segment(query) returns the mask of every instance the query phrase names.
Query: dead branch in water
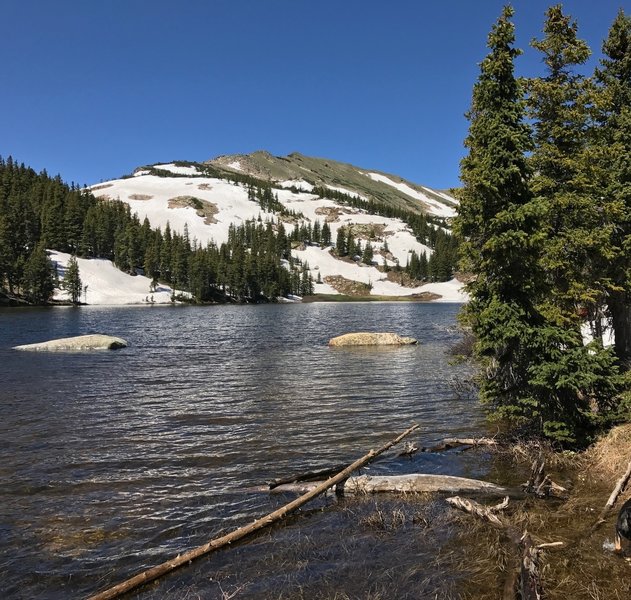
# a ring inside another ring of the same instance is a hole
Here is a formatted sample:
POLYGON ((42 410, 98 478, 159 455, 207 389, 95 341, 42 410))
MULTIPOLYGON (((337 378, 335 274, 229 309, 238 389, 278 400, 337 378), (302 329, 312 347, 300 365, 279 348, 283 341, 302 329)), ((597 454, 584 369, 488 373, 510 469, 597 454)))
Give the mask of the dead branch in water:
POLYGON ((241 539, 282 519, 338 483, 348 478, 353 472, 393 446, 419 427, 415 424, 397 437, 375 450, 371 450, 365 455, 334 476, 329 478, 319 486, 273 512, 257 520, 226 535, 214 539, 203 545, 193 549, 170 560, 142 572, 108 589, 91 596, 88 600, 108 600, 116 598, 129 591, 156 579, 197 558, 241 539))
POLYGON ((411 442, 405 442, 403 450, 397 455, 400 457, 405 456, 409 456, 419 451, 419 448, 415 443, 411 442))
POLYGON ((479 446, 496 446, 499 444, 495 439, 482 437, 484 438, 446 438, 436 445, 431 447, 424 447, 420 450, 423 452, 438 452, 462 446, 474 447, 479 446))
POLYGON ((608 500, 600 514, 597 520, 592 527, 590 533, 594 533, 605 521, 610 511, 613 507, 619 496, 623 492, 631 477, 631 461, 630 459, 626 471, 617 482, 608 500))
POLYGON ((454 507, 479 517, 497 527, 503 529, 507 527, 494 513, 504 509, 509 505, 509 498, 508 496, 499 504, 492 507, 486 507, 472 500, 455 496, 446 499, 447 503, 454 507))
POLYGON ((530 477, 526 483, 522 485, 525 493, 534 494, 537 498, 555 497, 565 499, 569 493, 567 489, 555 483, 545 472, 545 461, 541 456, 533 462, 530 477))
POLYGON ((508 569, 503 588, 502 595, 503 600, 514 600, 518 586, 522 600, 540 600, 542 587, 540 578, 539 567, 540 552, 545 549, 564 546, 564 542, 557 542, 545 543, 535 546, 530 535, 525 531, 521 537, 516 529, 500 519, 495 513, 505 509, 509 503, 508 496, 501 503, 494 506, 484 506, 474 501, 456 496, 446 499, 450 505, 481 518, 503 532, 510 541, 513 551, 512 567, 508 569))

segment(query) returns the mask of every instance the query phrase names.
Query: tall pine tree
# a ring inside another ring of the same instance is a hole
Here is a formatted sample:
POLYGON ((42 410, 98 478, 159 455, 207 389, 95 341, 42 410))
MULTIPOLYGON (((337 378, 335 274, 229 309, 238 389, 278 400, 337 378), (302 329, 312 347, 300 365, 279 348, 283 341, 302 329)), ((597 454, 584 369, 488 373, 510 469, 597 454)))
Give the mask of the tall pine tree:
POLYGON ((595 96, 596 122, 592 130, 597 160, 600 167, 603 200, 602 217, 611 228, 612 255, 608 263, 606 273, 610 278, 612 285, 606 301, 615 337, 615 349, 619 362, 627 369, 631 368, 631 17, 620 10, 611 27, 608 36, 603 45, 603 56, 600 68, 596 70, 595 77, 597 88, 595 96))
POLYGON ((469 152, 461 163, 462 195, 455 229, 462 239, 463 265, 477 276, 467 287, 472 299, 463 312, 463 319, 471 328, 477 339, 474 352, 482 364, 481 397, 497 417, 504 418, 561 442, 575 443, 584 441, 596 417, 591 407, 604 408, 614 392, 609 381, 611 363, 605 355, 592 353, 583 347, 579 331, 564 328, 540 310, 546 295, 546 275, 541 263, 546 237, 541 231, 546 206, 544 200, 533 198, 529 185, 531 175, 526 155, 532 148, 529 127, 524 123, 525 109, 522 89, 514 74, 514 59, 520 53, 514 46, 513 9, 506 6, 487 39, 490 52, 481 65, 481 72, 473 91, 469 134, 465 142, 469 152))

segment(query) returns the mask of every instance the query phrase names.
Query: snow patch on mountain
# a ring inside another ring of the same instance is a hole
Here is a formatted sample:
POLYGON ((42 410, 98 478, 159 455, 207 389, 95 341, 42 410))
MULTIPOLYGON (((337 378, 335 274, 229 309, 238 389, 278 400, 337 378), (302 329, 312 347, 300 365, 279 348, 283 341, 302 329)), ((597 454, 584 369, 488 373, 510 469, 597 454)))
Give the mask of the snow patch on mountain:
POLYGON ((193 166, 185 166, 177 165, 173 163, 166 164, 160 164, 154 165, 154 168, 170 172, 175 174, 182 175, 194 176, 199 174, 197 167, 193 166))
POLYGON ((365 201, 369 201, 367 197, 356 192, 343 187, 334 186, 330 185, 325 186, 331 190, 335 191, 352 196, 356 196, 365 201))
MULTIPOLYGON (((80 300, 89 304, 95 305, 164 304, 170 303, 173 292, 172 288, 165 284, 159 284, 154 292, 150 291, 151 279, 141 275, 132 276, 117 269, 111 261, 103 259, 91 259, 77 258, 83 289, 80 300)), ((55 251, 49 251, 49 256, 57 270, 58 276, 62 281, 69 260, 71 256, 66 253, 55 251)), ((57 300, 70 300, 67 292, 57 289, 54 298, 57 300)))
POLYGON ((246 189, 225 180, 204 177, 174 178, 144 175, 137 177, 110 181, 109 188, 95 190, 95 195, 120 200, 128 204, 133 212, 137 213, 141 221, 146 217, 154 228, 160 227, 163 231, 168 222, 172 230, 181 234, 187 224, 190 240, 195 239, 203 245, 214 240, 218 245, 227 241, 230 223, 240 224, 245 220, 256 218, 262 213, 260 206, 255 202, 248 200, 246 189), (204 218, 197 215, 196 211, 191 207, 169 208, 169 200, 179 196, 191 196, 214 203, 220 211, 214 216, 217 222, 209 225, 204 222, 204 218))
POLYGON ((307 191, 312 191, 314 186, 308 182, 303 180, 287 180, 283 181, 278 181, 273 183, 282 188, 289 188, 293 187, 307 191))
POLYGON ((436 216, 445 217, 452 217, 456 215, 455 209, 445 205, 429 197, 425 194, 416 190, 404 183, 398 183, 387 177, 378 173, 369 172, 364 174, 373 180, 384 183, 417 200, 418 200, 428 207, 428 212, 436 216))

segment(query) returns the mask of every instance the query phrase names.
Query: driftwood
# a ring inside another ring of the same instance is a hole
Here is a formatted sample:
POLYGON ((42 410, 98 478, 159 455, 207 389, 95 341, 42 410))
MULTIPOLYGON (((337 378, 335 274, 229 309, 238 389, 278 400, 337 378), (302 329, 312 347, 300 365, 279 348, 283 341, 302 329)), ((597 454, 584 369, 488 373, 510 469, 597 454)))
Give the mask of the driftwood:
POLYGON ((509 503, 509 498, 508 496, 500 503, 492 507, 487 507, 468 499, 455 496, 446 499, 447 503, 454 507, 479 517, 489 522, 494 526, 503 529, 507 526, 499 519, 495 513, 506 508, 509 503))
POLYGON ((597 520, 591 528, 591 533, 594 533, 605 521, 610 511, 613 507, 619 496, 623 492, 631 477, 631 461, 630 459, 626 471, 616 484, 608 500, 600 514, 597 520))
POLYGON ((399 457, 404 456, 409 456, 419 451, 419 447, 415 444, 412 442, 406 442, 403 449, 398 455, 399 457))
POLYGON ((508 496, 499 505, 491 506, 484 506, 474 501, 455 496, 446 500, 450 505, 481 518, 503 532, 510 541, 513 548, 514 556, 512 566, 508 569, 502 592, 502 600, 514 600, 518 586, 521 600, 541 600, 542 589, 539 571, 539 564, 540 552, 545 549, 564 546, 564 542, 557 542, 545 543, 535 546, 530 535, 526 531, 520 536, 516 529, 502 521, 495 513, 507 507, 509 502, 508 496))
POLYGON ((438 452, 458 447, 465 446, 469 448, 479 446, 496 446, 498 445, 497 441, 491 438, 486 438, 446 438, 436 445, 431 447, 424 447, 420 450, 423 452, 438 452))
POLYGON ((520 591, 522 600, 541 600, 542 596, 542 590, 539 571, 539 549, 533 543, 529 533, 525 531, 520 542, 520 547, 522 552, 521 563, 520 591))
POLYGON ((530 477, 526 483, 522 485, 525 493, 532 494, 539 498, 553 497, 565 499, 568 495, 568 490, 554 482, 545 472, 545 463, 544 458, 540 457, 533 462, 530 477))
POLYGON ((91 596, 88 600, 107 600, 116 598, 129 591, 156 579, 195 559, 239 540, 282 519, 338 483, 342 482, 350 476, 352 472, 368 463, 375 457, 389 449, 415 430, 419 425, 414 425, 397 437, 376 450, 371 450, 365 455, 334 476, 328 479, 314 489, 286 505, 246 526, 240 528, 226 535, 214 539, 203 545, 193 549, 170 560, 142 572, 108 589, 91 596))
MULTIPOLYGON (((378 476, 365 475, 348 478, 343 484, 338 484, 337 488, 338 492, 353 494, 384 493, 417 493, 432 492, 455 493, 470 493, 494 495, 522 495, 521 490, 510 490, 504 487, 484 481, 452 476, 428 474, 410 474, 406 475, 378 476)), ((270 490, 266 487, 255 488, 251 491, 270 491, 274 493, 292 492, 297 493, 305 493, 317 487, 322 482, 303 482, 301 483, 280 485, 270 490)))

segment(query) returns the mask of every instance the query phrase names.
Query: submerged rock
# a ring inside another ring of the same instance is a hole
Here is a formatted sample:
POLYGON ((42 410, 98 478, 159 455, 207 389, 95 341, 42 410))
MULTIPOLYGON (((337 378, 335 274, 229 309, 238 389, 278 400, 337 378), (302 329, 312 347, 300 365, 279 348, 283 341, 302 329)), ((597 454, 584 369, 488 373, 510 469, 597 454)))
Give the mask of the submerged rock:
POLYGON ((127 346, 127 342, 121 338, 99 334, 92 334, 88 335, 57 339, 39 343, 16 346, 14 350, 45 351, 69 351, 73 350, 77 351, 119 349, 127 346))
POLYGON ((416 339, 409 337, 402 337, 393 333, 383 333, 360 332, 356 333, 351 333, 332 338, 329 342, 329 346, 368 346, 391 345, 409 345, 419 343, 416 339))

